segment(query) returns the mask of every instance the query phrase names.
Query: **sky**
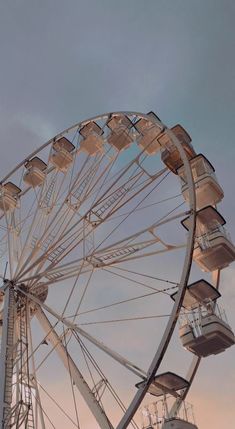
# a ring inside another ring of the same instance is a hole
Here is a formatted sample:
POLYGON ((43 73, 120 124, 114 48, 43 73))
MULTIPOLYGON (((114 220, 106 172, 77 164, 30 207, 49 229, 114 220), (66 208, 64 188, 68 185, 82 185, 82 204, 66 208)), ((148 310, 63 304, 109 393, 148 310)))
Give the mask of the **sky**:
MULTIPOLYGON (((225 197, 219 208, 227 221, 228 230, 235 242, 235 201, 234 197, 235 169, 234 115, 235 109, 235 4, 233 0, 67 0, 27 0, 7 1, 1 0, 0 5, 0 126, 1 148, 0 165, 2 177, 13 166, 45 141, 72 124, 103 112, 129 110, 147 112, 152 109, 169 127, 181 122, 191 136, 196 150, 206 155, 215 167, 219 181, 225 192, 225 197)), ((233 404, 235 399, 235 347, 221 355, 203 361, 190 394, 190 400, 194 403, 196 419, 199 429, 232 427, 235 417, 233 404)), ((223 303, 231 324, 235 330, 234 306, 235 302, 235 263, 222 273, 222 287, 223 303)))

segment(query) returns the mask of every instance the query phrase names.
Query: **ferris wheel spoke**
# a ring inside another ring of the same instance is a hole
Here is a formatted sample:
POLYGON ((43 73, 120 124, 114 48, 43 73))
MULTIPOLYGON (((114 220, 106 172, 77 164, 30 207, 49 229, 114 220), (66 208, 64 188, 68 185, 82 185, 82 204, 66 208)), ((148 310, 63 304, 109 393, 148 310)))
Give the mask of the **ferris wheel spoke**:
POLYGON ((84 322, 80 323, 80 326, 99 325, 100 324, 109 324, 125 322, 134 321, 146 320, 151 319, 163 318, 167 318, 171 315, 169 314, 162 314, 164 315, 159 315, 143 316, 131 317, 118 319, 100 320, 89 322, 84 322))
POLYGON ((56 267, 55 269, 47 270, 39 274, 19 279, 23 284, 25 281, 29 282, 31 288, 33 289, 34 285, 36 286, 38 281, 44 278, 49 281, 43 281, 43 284, 46 286, 52 285, 69 279, 77 277, 78 274, 83 275, 89 273, 94 269, 101 269, 105 271, 105 267, 116 267, 116 265, 144 258, 155 255, 159 255, 181 249, 185 248, 186 244, 184 243, 180 245, 174 246, 169 246, 165 248, 151 251, 152 252, 147 252, 140 255, 137 254, 138 251, 150 246, 153 243, 149 243, 143 248, 135 250, 135 252, 129 252, 130 247, 122 249, 114 254, 113 253, 107 254, 105 252, 104 259, 113 259, 109 262, 104 262, 99 254, 97 258, 94 254, 92 257, 88 257, 85 262, 81 270, 81 261, 85 261, 83 259, 73 262, 73 266, 70 262, 66 265, 56 267), (125 257, 119 255, 122 251, 130 254, 135 253, 135 256, 131 256, 125 257), (80 262, 80 265, 77 265, 77 262, 80 262), (116 259, 113 257, 116 256, 116 259))
MULTIPOLYGON (((53 188, 56 184, 55 178, 52 178, 46 188, 47 190, 41 193, 40 202, 38 204, 38 208, 36 211, 36 216, 39 210, 46 218, 46 222, 44 230, 41 234, 35 235, 34 240, 34 249, 32 253, 28 259, 24 262, 23 266, 20 266, 17 272, 17 274, 21 272, 27 265, 36 255, 39 251, 42 246, 47 248, 52 242, 58 236, 62 235, 61 226, 65 232, 66 228, 71 224, 72 220, 78 212, 74 208, 72 203, 71 205, 71 198, 78 197, 77 191, 79 192, 77 181, 80 174, 80 172, 78 172, 76 177, 73 182, 70 186, 68 191, 63 197, 58 209, 55 214, 51 209, 49 214, 42 210, 42 201, 46 200, 51 199, 51 195, 53 195, 53 188), (40 245, 35 248, 35 244, 37 244, 38 237, 40 237, 40 245), (63 209, 65 203, 65 212, 63 209), (49 219, 51 216, 51 220, 49 219)), ((33 225, 36 224, 35 229, 32 225, 31 229, 33 231, 38 228, 39 222, 37 215, 34 220, 33 225)), ((27 243, 31 240, 31 236, 29 234, 26 240, 25 247, 27 247, 27 243)), ((93 173, 95 165, 91 165, 89 170, 93 173)), ((55 201, 54 206, 56 207, 59 201, 59 197, 55 201)), ((83 183, 83 191, 86 190, 87 184, 85 180, 85 188, 83 183)), ((22 255, 21 260, 22 262, 24 254, 22 255)), ((99 167, 99 164, 96 160, 96 163, 99 167)), ((103 176, 100 174, 100 178, 103 176)), ((86 163, 84 161, 84 166, 86 163)), ((59 175, 57 173, 56 177, 59 175)), ((98 180, 96 180, 97 185, 98 180)))
MULTIPOLYGON (((155 232, 159 227, 183 217, 188 214, 188 211, 184 211, 170 217, 168 214, 147 228, 142 229, 134 234, 131 235, 122 240, 120 240, 107 247, 99 249, 100 243, 96 248, 91 255, 87 255, 85 259, 87 263, 92 265, 97 268, 111 265, 148 256, 155 255, 178 249, 185 247, 185 243, 174 245, 165 243, 155 232), (146 249, 154 244, 161 245, 162 248, 136 256, 136 253, 146 249), (133 241, 146 234, 148 238, 142 241, 137 242, 133 241)), ((80 263, 83 258, 79 259, 61 266, 59 265, 55 268, 49 266, 43 273, 33 276, 29 276, 27 280, 43 278, 43 276, 50 277, 50 280, 59 276, 60 275, 63 280, 65 275, 70 277, 77 274, 80 267, 75 264, 80 263)))
POLYGON ((103 270, 111 275, 113 275, 132 283, 142 286, 145 288, 155 291, 154 293, 161 293, 166 295, 169 296, 169 290, 173 289, 178 288, 179 284, 179 283, 166 280, 166 279, 157 278, 151 277, 158 281, 166 283, 170 283, 173 285, 170 287, 161 289, 154 287, 150 285, 145 282, 136 280, 135 278, 131 278, 131 277, 120 273, 120 271, 129 272, 131 271, 127 270, 123 269, 125 268, 114 266, 116 267, 111 267, 112 269, 111 271, 110 267, 107 268, 103 268, 103 270), (119 272, 115 271, 112 271, 114 270, 119 270, 119 272))
POLYGON ((34 393, 33 392, 33 396, 38 407, 43 416, 43 418, 45 417, 50 425, 53 429, 57 429, 56 428, 52 421, 48 415, 45 410, 42 406, 38 401, 38 399, 34 393))
MULTIPOLYGON (((132 372, 139 377, 143 379, 146 375, 146 372, 133 363, 129 360, 122 356, 118 353, 113 350, 102 342, 98 340, 93 336, 91 335, 79 326, 76 326, 73 330, 96 346, 110 357, 116 361, 127 369, 132 372)), ((67 326, 67 320, 65 321, 64 319, 63 323, 67 326)))
POLYGON ((21 257, 20 263, 16 272, 16 276, 28 262, 32 260, 38 252, 41 247, 37 245, 38 240, 47 224, 53 210, 56 207, 57 199, 61 187, 65 177, 61 180, 57 172, 53 172, 55 173, 47 180, 47 176, 44 184, 40 192, 37 203, 37 207, 36 207, 33 220, 27 236, 25 240, 24 246, 21 257), (32 247, 32 251, 25 262, 25 257, 28 252, 29 247, 32 247), (60 183, 57 183, 58 177, 60 180, 60 183))
MULTIPOLYGON (((107 247, 99 249, 100 245, 105 241, 105 239, 98 245, 91 255, 86 255, 86 261, 91 263, 97 259, 97 264, 93 263, 97 268, 100 263, 106 265, 102 259, 111 259, 113 256, 113 260, 120 258, 121 258, 121 253, 126 254, 131 254, 137 252, 154 244, 159 243, 165 248, 160 251, 156 250, 153 254, 164 251, 173 250, 184 247, 186 244, 174 245, 165 243, 160 237, 155 234, 155 230, 159 227, 183 217, 188 214, 187 210, 173 216, 169 217, 170 213, 164 216, 158 221, 153 224, 147 228, 142 229, 131 235, 122 240, 120 240, 107 247), (144 234, 148 234, 149 238, 138 243, 136 243, 133 241, 144 234), (130 243, 129 247, 126 245, 130 243), (120 255, 117 253, 120 252, 120 255)), ((69 263, 56 268, 56 269, 48 267, 47 274, 57 272, 58 269, 60 272, 68 267, 73 268, 73 264, 80 263, 81 259, 69 263)), ((123 262, 126 259, 122 258, 119 262, 123 262)))
POLYGON ((97 194, 97 190, 101 190, 104 185, 106 178, 110 172, 117 159, 119 154, 117 153, 115 157, 107 162, 103 169, 101 169, 102 162, 107 159, 104 154, 102 157, 95 158, 92 164, 88 166, 82 177, 79 176, 79 180, 76 179, 73 184, 69 191, 67 198, 71 200, 76 210, 90 197, 97 194))
MULTIPOLYGON (((144 229, 140 230, 128 237, 116 243, 120 245, 125 243, 126 242, 131 242, 145 233, 150 234, 151 239, 153 235, 156 239, 155 229, 177 219, 189 214, 189 212, 187 211, 182 212, 171 217, 168 216, 175 211, 183 205, 185 203, 180 203, 180 204, 160 218, 160 219, 153 224, 144 229)), ((130 215, 134 213, 134 212, 140 205, 146 197, 146 195, 141 201, 118 225, 114 227, 102 241, 96 246, 95 251, 97 251, 106 240, 109 239, 112 234, 117 231, 120 226, 130 215)), ((160 237, 158 241, 161 241, 160 237)), ((152 192, 150 190, 150 192, 148 195, 152 192)), ((112 246, 114 245, 113 243, 112 246)))
POLYGON ((88 262, 82 258, 74 261, 54 268, 50 270, 48 269, 40 273, 25 277, 19 279, 22 283, 26 281, 29 282, 31 288, 32 287, 37 284, 39 280, 45 278, 50 281, 50 285, 54 282, 60 281, 70 278, 76 277, 78 274, 81 275, 88 273, 93 270, 93 266, 88 262))
MULTIPOLYGON (((162 204, 171 200, 173 200, 183 196, 180 194, 176 194, 171 197, 162 199, 162 200, 157 201, 150 204, 148 204, 142 207, 137 208, 134 213, 138 213, 140 211, 142 211, 154 206, 161 204, 162 204)), ((107 222, 113 221, 117 219, 126 216, 128 216, 133 213, 131 209, 130 211, 119 214, 115 216, 113 216, 109 219, 107 219, 107 222)))
MULTIPOLYGON (((80 316, 109 308, 135 301, 150 297, 160 293, 165 294, 170 297, 170 292, 179 286, 171 286, 170 288, 160 289, 156 289, 150 286, 145 284, 146 283, 136 281, 127 277, 124 278, 131 281, 132 281, 137 284, 141 284, 139 285, 155 290, 152 292, 148 293, 131 298, 119 301, 116 301, 110 304, 104 305, 99 307, 93 308, 80 312, 74 314, 70 316, 66 316, 66 319, 74 318, 78 316, 80 316)), ((110 272, 109 270, 105 270, 105 271, 110 272)), ((117 274, 113 272, 112 272, 112 274, 117 274)))
MULTIPOLYGON (((67 317, 60 317, 57 313, 56 317, 68 328, 77 333, 85 338, 120 364, 132 372, 139 377, 142 378, 146 375, 145 371, 141 369, 136 365, 113 350, 102 342, 98 340, 93 336, 91 335, 79 326, 73 323, 69 322, 68 323, 67 317)), ((46 305, 45 309, 54 316, 55 316, 56 313, 51 309, 47 306, 46 305)))
POLYGON ((171 252, 175 250, 182 249, 186 247, 186 245, 184 242, 183 244, 172 246, 174 245, 169 245, 164 248, 159 250, 155 250, 144 253, 141 255, 132 256, 119 258, 116 260, 112 260, 112 262, 103 264, 103 261, 101 267, 112 266, 121 263, 132 261, 156 255, 160 255, 164 253, 171 252))
MULTIPOLYGON (((117 198, 121 201, 127 192, 131 191, 131 190, 133 186, 131 186, 127 189, 125 189, 125 192, 120 195, 119 194, 120 189, 119 188, 117 192, 115 190, 116 194, 115 198, 113 194, 112 193, 109 199, 111 203, 112 200, 111 206, 115 204, 117 198)), ((106 195, 107 191, 106 192, 98 201, 97 201, 93 204, 91 208, 86 214, 83 218, 89 219, 89 223, 91 223, 91 215, 95 213, 91 210, 98 206, 96 205, 102 201, 105 202, 101 199, 106 195)), ((152 182, 153 178, 151 178, 151 179, 146 185, 146 182, 142 188, 143 189, 140 189, 126 201, 125 200, 125 204, 131 200, 143 190, 148 184, 152 182)), ((160 173, 157 173, 155 178, 160 177, 162 173, 166 171, 165 170, 164 168, 160 173)), ((73 228, 77 227, 78 223, 77 223, 71 228, 70 228, 66 235, 68 235, 73 228)), ((105 218, 104 219, 100 219, 99 221, 103 221, 107 219, 107 215, 108 216, 110 216, 110 212, 109 215, 106 214, 105 218)), ((126 171, 128 170, 133 163, 133 162, 127 167, 126 171)), ((119 206, 120 207, 115 207, 115 212, 121 207, 119 206)), ((119 180, 121 176, 120 176, 116 179, 115 183, 119 180)), ((95 226, 96 228, 98 222, 96 218, 95 226)), ((107 200, 106 198, 105 203, 107 205, 107 200)), ((65 237, 63 236, 62 235, 61 240, 65 237)), ((100 208, 102 212, 103 209, 101 208, 100 208)), ((109 207, 111 205, 109 204, 108 204, 109 207)), ((106 206, 105 210, 107 210, 106 206)))
MULTIPOLYGON (((115 352, 110 348, 85 331, 76 324, 69 322, 66 317, 60 315, 47 305, 43 303, 38 299, 31 294, 23 291, 21 288, 18 288, 22 293, 38 305, 36 315, 44 315, 41 317, 46 317, 43 312, 41 308, 42 307, 59 321, 61 322, 69 329, 76 332, 81 335, 107 354, 131 371, 142 378, 147 374, 143 370, 116 352, 115 352)), ((49 339, 53 332, 55 332, 52 325, 47 324, 47 338, 49 339)), ((40 319, 40 317, 37 318, 40 319)))
POLYGON ((61 413, 65 415, 70 422, 77 428, 79 429, 79 426, 77 424, 64 409, 61 403, 60 405, 57 400, 49 393, 47 389, 43 387, 41 383, 38 380, 38 385, 40 388, 44 393, 47 397, 48 398, 53 402, 61 413))
MULTIPOLYGON (((62 242, 58 242, 53 246, 52 247, 52 253, 59 249, 60 249, 60 253, 62 253, 62 257, 66 256, 66 254, 67 254, 77 246, 81 240, 80 236, 79 235, 79 240, 77 244, 75 238, 74 240, 74 235, 72 235, 68 237, 63 241, 62 242), (63 250, 66 250, 66 241, 68 246, 68 240, 72 240, 69 243, 71 247, 72 244, 72 248, 63 255, 63 250), (65 245, 65 247, 64 248, 61 246, 65 245), (57 244, 57 250, 56 247, 56 246, 57 244), (75 240, 75 245, 74 243, 75 240)), ((88 230, 91 229, 91 230, 95 229, 97 226, 97 222, 95 223, 94 229, 93 226, 92 226, 89 221, 88 227, 88 230)), ((40 263, 43 264, 44 262, 43 257, 42 257, 38 260, 42 262, 40 263)), ((69 233, 76 225, 77 227, 77 223, 75 223, 75 224, 71 229, 70 227, 69 233)), ((157 176, 161 175, 162 173, 163 172, 159 173, 158 172, 157 176)), ((133 198, 133 195, 132 195, 129 200, 133 198)), ((85 237, 83 235, 83 239, 87 236, 85 234, 85 237)), ((87 213, 86 215, 86 219, 88 217, 87 213)), ((35 265, 34 263, 34 266, 37 265, 37 261, 35 265)), ((92 211, 93 210, 90 210, 90 214, 92 211)), ((137 193, 138 193, 141 191, 139 190, 137 193)), ((90 232, 88 231, 88 236, 90 232)), ((50 259, 50 256, 47 257, 50 259)), ((62 234, 62 238, 64 237, 62 234)), ((52 258, 53 260, 53 256, 51 256, 52 258)), ((146 186, 145 184, 144 188, 146 186)), ((80 219, 79 223, 81 221, 80 219)), ((135 193, 134 196, 136 195, 135 193)), ((69 234, 64 234, 67 235, 69 234)))
MULTIPOLYGON (((93 384, 93 389, 92 389, 95 393, 103 409, 105 409, 101 401, 102 397, 102 393, 105 393, 105 388, 109 392, 123 412, 127 412, 127 409, 120 397, 109 381, 106 377, 102 370, 84 343, 81 339, 77 334, 73 332, 73 335, 80 347, 87 367, 93 384), (100 377, 100 381, 96 384, 92 373, 91 366, 100 377), (100 389, 103 383, 104 389, 100 394, 100 389)), ((133 419, 130 425, 135 429, 139 429, 139 427, 133 419)))
MULTIPOLYGON (((18 276, 27 265, 36 255, 40 249, 48 250, 47 249, 59 234, 63 236, 66 229, 71 223, 74 217, 76 217, 77 212, 69 205, 65 205, 65 210, 62 210, 64 205, 60 205, 58 210, 51 220, 48 226, 48 218, 47 220, 43 234, 39 234, 40 238, 40 245, 35 248, 30 256, 23 265, 18 272, 18 276), (58 226, 59 224, 59 230, 58 226)), ((65 201, 68 201, 69 197, 72 197, 73 187, 66 196, 65 201)), ((34 240, 34 248, 37 243, 37 237, 34 240)), ((27 243, 31 237, 30 238, 30 234, 25 242, 27 243)), ((37 225, 39 224, 37 217, 35 221, 37 225)), ((23 260, 23 254, 22 252, 21 260, 23 260)), ((80 223, 82 219, 78 222, 80 223)), ((30 229, 33 230, 33 227, 30 229)))
MULTIPOLYGON (((103 266, 115 263, 122 262, 128 260, 135 258, 129 256, 156 244, 163 246, 163 249, 158 249, 151 253, 152 254, 162 253, 164 251, 174 250, 185 246, 185 244, 175 245, 169 244, 162 240, 156 233, 159 227, 173 221, 186 215, 185 211, 168 218, 156 222, 147 228, 141 230, 129 236, 122 240, 120 240, 105 248, 99 249, 100 245, 106 240, 103 239, 101 244, 97 246, 92 255, 87 255, 87 260, 94 264, 94 266, 103 266), (140 241, 136 242, 136 239, 140 239, 140 241)), ((142 257, 146 255, 141 255, 137 257, 142 257)))
MULTIPOLYGON (((81 243, 81 241, 85 238, 90 235, 91 232, 97 228, 100 222, 91 223, 91 218, 86 222, 88 230, 84 235, 84 231, 82 226, 78 231, 78 233, 74 234, 74 230, 82 220, 89 218, 88 213, 91 214, 93 210, 89 210, 87 214, 81 219, 77 222, 67 231, 51 246, 34 262, 32 264, 29 268, 24 271, 22 270, 16 278, 18 281, 20 273, 24 275, 30 271, 34 268, 39 265, 41 269, 47 259, 52 260, 51 266, 53 266, 59 262, 64 258, 81 243)), ((140 189, 129 198, 128 202, 138 194, 142 190, 140 189)), ((144 185, 144 189, 150 183, 152 183, 152 179, 149 183, 144 185)), ((105 219, 102 219, 101 223, 103 223, 105 219)))
MULTIPOLYGON (((89 184, 90 174, 93 175, 97 168, 97 164, 99 166, 102 158, 92 160, 87 156, 81 168, 73 178, 71 178, 71 183, 69 186, 68 191, 64 193, 62 200, 61 198, 61 203, 58 209, 48 224, 46 229, 45 229, 41 238, 42 240, 47 238, 47 234, 51 234, 55 228, 61 220, 60 216, 63 209, 63 204, 68 203, 69 199, 74 197, 77 198, 81 197, 81 192, 86 191, 86 188, 89 184), (80 177, 87 162, 91 162, 88 167, 88 170, 84 174, 81 179, 80 177), (80 186, 82 189, 81 191, 80 186)), ((73 210, 73 214, 75 215, 77 211, 73 210)), ((69 223, 72 222, 70 218, 69 223)), ((58 230, 57 233, 58 235, 58 230)))
POLYGON ((120 187, 119 187, 112 192, 105 198, 94 205, 90 211, 88 218, 90 222, 98 223, 108 219, 116 213, 123 207, 133 200, 141 193, 151 185, 153 184, 155 180, 161 176, 167 170, 163 169, 153 177, 149 177, 137 186, 137 181, 143 176, 143 172, 137 174, 130 179, 120 187), (134 193, 130 193, 133 191, 134 189, 134 193))
MULTIPOLYGON (((30 226, 27 232, 26 239, 25 237, 24 243, 21 254, 15 274, 16 278, 24 262, 25 257, 29 251, 30 247, 32 249, 32 253, 36 252, 33 248, 34 243, 33 240, 33 235, 36 227, 37 228, 41 224, 45 217, 45 213, 39 208, 38 208, 34 211, 33 216, 33 218, 30 226)), ((30 254, 30 256, 28 256, 28 260, 30 260, 33 258, 33 254, 30 254)))
MULTIPOLYGON (((65 173, 61 176, 58 172, 54 167, 49 167, 46 171, 46 177, 43 185, 38 192, 35 191, 37 198, 37 204, 34 211, 34 218, 31 224, 29 232, 25 240, 24 246, 24 250, 21 258, 21 262, 24 261, 25 252, 29 246, 28 245, 32 238, 32 234, 34 234, 34 242, 38 235, 40 235, 40 228, 47 224, 51 214, 55 209, 60 198, 60 194, 61 188, 63 191, 63 185, 68 175, 69 174, 65 173), (46 223, 42 221, 46 219, 46 223)), ((17 274, 22 267, 20 263, 17 272, 17 274)))
POLYGON ((13 248, 12 237, 11 218, 12 215, 10 213, 10 215, 5 212, 5 217, 7 229, 7 243, 8 255, 9 269, 11 278, 13 276, 14 268, 14 259, 13 248))

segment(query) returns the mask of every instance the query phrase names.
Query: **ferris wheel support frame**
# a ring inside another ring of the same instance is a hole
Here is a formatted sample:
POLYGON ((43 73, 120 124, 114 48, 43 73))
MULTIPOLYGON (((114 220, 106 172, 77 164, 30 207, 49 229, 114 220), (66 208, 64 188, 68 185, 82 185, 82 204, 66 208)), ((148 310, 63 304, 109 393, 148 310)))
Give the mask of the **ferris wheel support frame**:
POLYGON ((96 399, 94 394, 90 389, 76 365, 70 355, 66 348, 62 343, 60 338, 53 328, 49 320, 44 313, 40 307, 37 310, 36 315, 39 322, 52 346, 55 350, 66 369, 71 376, 76 386, 83 397, 98 423, 102 429, 114 429, 111 423, 104 412, 99 403, 96 399))

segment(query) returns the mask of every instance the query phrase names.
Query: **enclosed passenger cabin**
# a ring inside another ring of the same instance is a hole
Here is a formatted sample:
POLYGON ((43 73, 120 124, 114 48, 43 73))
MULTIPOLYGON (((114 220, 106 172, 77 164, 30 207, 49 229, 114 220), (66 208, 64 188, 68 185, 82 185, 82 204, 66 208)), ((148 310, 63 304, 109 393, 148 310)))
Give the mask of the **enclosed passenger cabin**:
MULTIPOLYGON (((216 177, 214 168, 204 155, 200 154, 190 160, 193 178, 195 184, 196 198, 196 205, 198 210, 206 206, 211 205, 215 205, 221 201, 224 195, 223 191, 218 182, 216 177)), ((184 166, 181 166, 177 171, 181 179, 182 185, 181 189, 184 197, 186 201, 189 201, 189 189, 188 184, 186 178, 184 166)))
POLYGON ((159 122, 159 118, 153 113, 155 112, 150 112, 147 114, 150 118, 151 119, 143 118, 139 119, 135 124, 135 128, 138 132, 140 135, 138 139, 138 144, 141 148, 145 152, 149 155, 152 155, 156 153, 160 150, 161 146, 158 140, 158 138, 162 132, 162 128, 161 128, 156 121, 156 118, 159 122))
POLYGON ((231 328, 227 322, 226 319, 225 313, 221 311, 219 307, 214 304, 210 303, 199 306, 199 307, 193 311, 193 316, 190 317, 181 325, 179 333, 183 346, 188 350, 200 357, 205 357, 218 354, 224 351, 235 343, 235 338, 231 328))
MULTIPOLYGON (((214 354, 219 354, 231 346, 235 343, 234 335, 227 321, 225 312, 221 310, 216 301, 220 296, 218 290, 205 280, 202 279, 188 286, 183 303, 183 307, 184 309, 180 317, 180 326, 179 333, 182 344, 186 349, 200 357, 205 357, 214 354)), ((171 298, 175 299, 176 295, 175 293, 171 298)))
POLYGON ((7 182, 6 184, 2 185, 0 192, 0 210, 5 211, 3 212, 13 211, 17 206, 17 205, 19 198, 19 194, 21 193, 21 189, 17 186, 11 182, 7 182))
MULTIPOLYGON (((189 382, 180 376, 174 373, 170 372, 165 372, 154 377, 154 379, 150 385, 148 389, 148 393, 158 397, 159 396, 163 396, 168 393, 173 394, 179 391, 179 390, 183 390, 187 388, 189 386, 189 382)), ((136 384, 136 387, 139 388, 146 382, 144 381, 141 382, 136 384)))
MULTIPOLYGON (((217 289, 213 287, 210 283, 203 279, 201 279, 187 286, 182 306, 185 309, 189 311, 196 308, 206 302, 215 302, 221 295, 217 289)), ((175 301, 178 292, 176 292, 171 295, 171 298, 175 301)))
POLYGON ((109 144, 113 146, 119 151, 123 150, 129 147, 133 141, 134 140, 134 136, 132 130, 133 126, 132 122, 126 115, 122 114, 113 114, 107 123, 108 128, 111 130, 110 135, 109 133, 108 140, 109 144))
POLYGON ((80 146, 81 150, 92 156, 96 155, 98 153, 103 153, 103 146, 104 142, 102 136, 104 132, 103 131, 99 125, 95 122, 94 121, 90 121, 90 122, 86 124, 81 128, 79 132, 83 138, 84 139, 80 142, 80 146))
POLYGON ((140 410, 141 411, 142 429, 162 429, 166 428, 169 429, 174 428, 181 429, 197 429, 197 426, 195 424, 193 408, 191 404, 185 402, 184 400, 180 399, 176 408, 173 406, 176 404, 174 396, 170 395, 164 395, 163 398, 156 400, 152 403, 143 406, 140 410))
POLYGON ((73 161, 73 154, 72 152, 74 151, 75 147, 67 138, 63 137, 61 137, 61 138, 54 142, 53 144, 52 153, 50 157, 50 162, 59 170, 63 172, 66 172, 72 163, 73 161))
MULTIPOLYGON (((183 163, 179 152, 169 135, 165 131, 159 138, 159 142, 164 149, 161 155, 161 158, 164 163, 173 173, 177 174, 177 170, 183 163)), ((179 124, 178 124, 171 128, 171 130, 180 142, 184 150, 186 155, 189 160, 197 155, 196 154, 191 142, 191 138, 184 128, 179 124)))
MULTIPOLYGON (((235 248, 231 240, 224 227, 225 223, 226 223, 224 219, 214 207, 208 206, 198 211, 196 219, 196 235, 193 255, 193 259, 200 267, 204 271, 213 271, 218 269, 222 269, 226 267, 235 260, 235 248)), ((189 218, 187 218, 182 221, 183 226, 188 229, 189 218)))
POLYGON ((173 407, 169 407, 169 402, 168 398, 165 398, 164 405, 164 409, 165 409, 163 425, 160 427, 163 429, 197 429, 197 426, 195 424, 193 409, 192 405, 184 401, 180 401, 180 405, 181 406, 176 409, 176 413, 175 414, 172 408, 173 407), (168 409, 172 411, 169 413, 168 409))
POLYGON ((26 171, 23 177, 24 182, 31 187, 36 188, 34 187, 41 186, 45 179, 46 175, 45 171, 47 167, 47 165, 40 158, 36 157, 34 157, 25 164, 26 171))
POLYGON ((102 129, 96 122, 92 121, 91 121, 87 123, 80 129, 79 133, 85 138, 86 138, 93 134, 96 135, 103 135, 104 131, 102 129))

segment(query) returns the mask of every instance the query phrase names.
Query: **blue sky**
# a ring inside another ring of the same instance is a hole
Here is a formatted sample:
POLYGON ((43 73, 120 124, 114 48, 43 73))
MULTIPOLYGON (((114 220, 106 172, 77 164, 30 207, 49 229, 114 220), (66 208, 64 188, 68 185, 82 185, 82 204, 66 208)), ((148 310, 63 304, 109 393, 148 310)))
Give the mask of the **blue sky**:
MULTIPOLYGON (((218 178, 225 191, 225 198, 220 207, 227 221, 233 240, 235 240, 235 205, 234 192, 235 174, 234 170, 235 154, 234 129, 235 95, 235 2, 231 0, 70 0, 19 0, 0 2, 0 119, 1 153, 0 163, 2 176, 12 167, 36 147, 59 131, 76 122, 99 113, 115 110, 155 111, 166 124, 182 123, 191 135, 196 150, 205 154, 215 167, 218 178)), ((211 358, 203 363, 191 395, 196 405, 196 413, 199 429, 211 427, 215 429, 232 425, 235 417, 231 399, 235 400, 234 365, 234 348, 218 357, 211 358)), ((234 302, 234 266, 230 267, 222 277, 224 292, 224 302, 229 317, 235 329, 234 302)))

